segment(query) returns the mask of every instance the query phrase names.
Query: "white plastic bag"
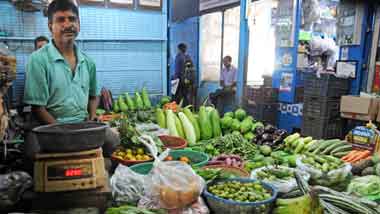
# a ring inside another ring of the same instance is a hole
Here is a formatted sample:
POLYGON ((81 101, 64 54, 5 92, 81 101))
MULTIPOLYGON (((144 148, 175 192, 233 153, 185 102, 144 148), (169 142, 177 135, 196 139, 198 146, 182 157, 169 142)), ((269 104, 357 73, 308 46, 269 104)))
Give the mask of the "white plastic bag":
POLYGON ((311 177, 310 178, 312 183, 318 185, 330 187, 332 187, 335 185, 342 184, 342 183, 347 181, 348 179, 352 177, 352 175, 351 171, 352 167, 350 164, 346 163, 340 168, 324 173, 323 171, 308 164, 303 163, 301 159, 305 157, 300 157, 296 159, 297 168, 301 171, 303 171, 309 173, 311 177))
POLYGON ((111 177, 110 182, 112 190, 112 195, 115 202, 120 203, 137 203, 143 195, 144 189, 143 190, 145 176, 134 172, 128 167, 123 165, 119 164, 115 171, 114 175, 111 177))
POLYGON ((143 136, 139 138, 148 148, 155 159, 152 170, 144 183, 145 196, 146 196, 159 204, 160 208, 171 209, 178 209, 186 207, 194 203, 200 195, 203 189, 205 181, 195 173, 191 166, 185 163, 177 161, 171 161, 167 162, 161 161, 168 155, 170 150, 167 150, 157 157, 157 150, 151 137, 147 136, 143 136))
MULTIPOLYGON (((270 180, 264 179, 263 181, 272 185, 281 193, 287 193, 292 191, 293 190, 297 189, 298 186, 295 178, 291 178, 293 179, 283 180, 284 179, 270 180)), ((277 166, 278 168, 287 169, 293 172, 297 171, 303 178, 306 182, 310 179, 310 175, 307 172, 298 170, 296 169, 283 166, 277 166)), ((261 171, 265 169, 271 169, 275 167, 276 166, 265 166, 267 167, 263 167, 253 170, 251 174, 250 178, 260 180, 258 176, 257 177, 257 172, 261 171)))

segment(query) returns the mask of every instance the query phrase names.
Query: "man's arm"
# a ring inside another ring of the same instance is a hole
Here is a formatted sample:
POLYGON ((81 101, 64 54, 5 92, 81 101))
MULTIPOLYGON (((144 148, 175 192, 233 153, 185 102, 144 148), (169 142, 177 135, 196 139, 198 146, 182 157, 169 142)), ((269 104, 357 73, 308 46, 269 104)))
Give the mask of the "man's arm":
POLYGON ((91 120, 91 121, 96 119, 96 111, 98 104, 98 97, 96 96, 90 96, 88 104, 88 108, 89 120, 91 120))
POLYGON ((220 85, 223 89, 225 87, 224 80, 220 80, 220 85))
POLYGON ((48 112, 44 106, 40 106, 32 105, 32 112, 36 115, 38 120, 44 124, 52 124, 56 123, 56 119, 48 112))

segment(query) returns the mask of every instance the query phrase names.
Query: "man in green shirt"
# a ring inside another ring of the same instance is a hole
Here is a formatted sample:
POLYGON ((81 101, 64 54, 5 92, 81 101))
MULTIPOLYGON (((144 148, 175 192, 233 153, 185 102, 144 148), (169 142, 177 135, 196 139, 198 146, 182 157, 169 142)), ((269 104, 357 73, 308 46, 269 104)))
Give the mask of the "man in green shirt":
MULTIPOLYGON (((96 70, 95 63, 75 45, 75 40, 80 30, 79 12, 77 7, 69 0, 55 0, 48 6, 48 26, 53 38, 51 42, 32 54, 27 65, 26 80, 24 94, 24 103, 28 104, 32 106, 32 112, 39 124, 68 123, 82 122, 87 120, 91 121, 96 119, 97 97, 100 93, 97 89, 96 70)), ((117 136, 108 129, 106 132, 106 142, 103 148, 105 156, 109 156, 120 141, 117 136)), ((32 158, 39 149, 35 137, 32 133, 26 137, 26 155, 32 158)))

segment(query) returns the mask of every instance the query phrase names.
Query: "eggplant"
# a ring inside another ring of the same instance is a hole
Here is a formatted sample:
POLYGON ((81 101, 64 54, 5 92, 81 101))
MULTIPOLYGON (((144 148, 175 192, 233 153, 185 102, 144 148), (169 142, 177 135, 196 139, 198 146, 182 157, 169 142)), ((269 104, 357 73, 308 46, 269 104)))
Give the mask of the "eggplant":
POLYGON ((265 129, 262 127, 260 126, 256 128, 255 131, 254 130, 256 136, 259 136, 264 134, 265 133, 265 129))
POLYGON ((275 127, 272 125, 269 124, 265 126, 264 131, 266 133, 272 134, 276 131, 276 127, 275 127))
POLYGON ((264 133, 262 136, 263 141, 273 141, 274 140, 273 135, 268 133, 264 133))

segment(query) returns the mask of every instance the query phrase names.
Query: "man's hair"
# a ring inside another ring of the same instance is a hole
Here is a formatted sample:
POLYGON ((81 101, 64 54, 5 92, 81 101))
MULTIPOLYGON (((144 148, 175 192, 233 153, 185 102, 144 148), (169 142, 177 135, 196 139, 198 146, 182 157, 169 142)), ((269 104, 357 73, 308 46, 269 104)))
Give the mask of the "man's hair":
POLYGON ((230 62, 232 61, 232 57, 228 55, 223 58, 227 60, 230 62))
POLYGON ((48 44, 49 40, 47 37, 43 36, 39 36, 35 38, 34 43, 34 47, 36 50, 37 44, 38 42, 45 41, 46 41, 48 44))
POLYGON ((178 46, 178 49, 182 51, 184 54, 186 52, 187 48, 186 44, 182 43, 181 42, 178 46))
POLYGON ((47 12, 48 17, 48 21, 51 22, 54 14, 58 11, 66 11, 70 10, 79 17, 79 12, 78 7, 74 4, 72 0, 54 0, 49 4, 47 12))

